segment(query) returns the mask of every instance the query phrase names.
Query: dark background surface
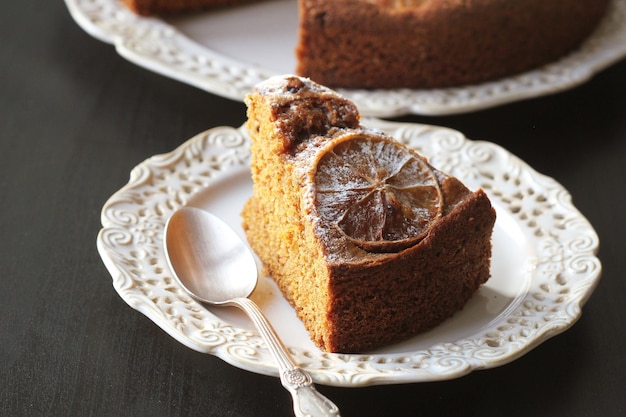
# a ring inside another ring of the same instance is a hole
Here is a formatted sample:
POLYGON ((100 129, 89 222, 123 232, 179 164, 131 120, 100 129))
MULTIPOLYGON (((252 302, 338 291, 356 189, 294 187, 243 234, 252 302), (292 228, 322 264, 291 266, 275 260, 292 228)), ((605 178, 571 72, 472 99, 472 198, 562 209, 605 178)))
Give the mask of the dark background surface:
MULTIPOLYGON (((183 141, 208 128, 225 125, 240 126, 245 120, 244 104, 229 101, 141 69, 119 57, 112 47, 89 36, 74 23, 62 1, 24 1, 4 3, 0 15, 0 269, 0 416, 290 416, 291 400, 277 379, 236 369, 212 356, 200 354, 180 344, 120 299, 96 250, 95 240, 100 227, 100 210, 107 198, 126 183, 131 169, 146 158, 172 150, 183 141)), ((626 60, 598 74, 592 81, 571 91, 470 114, 446 117, 405 117, 401 120, 449 126, 472 138, 496 142, 564 185, 571 192, 575 204, 597 229, 601 243, 602 279, 575 326, 515 361, 500 368, 476 372, 456 380, 429 383, 357 388, 319 387, 341 408, 343 416, 626 416, 626 386, 625 287, 626 255, 624 251, 626 200, 624 185, 626 162, 626 60)))

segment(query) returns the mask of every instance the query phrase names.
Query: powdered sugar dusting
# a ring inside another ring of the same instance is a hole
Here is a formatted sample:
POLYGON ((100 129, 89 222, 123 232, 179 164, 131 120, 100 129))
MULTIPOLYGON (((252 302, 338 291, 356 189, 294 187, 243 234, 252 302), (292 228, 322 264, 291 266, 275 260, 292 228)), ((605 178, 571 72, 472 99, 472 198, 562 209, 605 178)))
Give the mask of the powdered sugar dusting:
POLYGON ((345 98, 333 90, 314 82, 308 78, 298 76, 291 74, 281 75, 271 77, 255 86, 255 91, 262 95, 273 96, 277 97, 284 96, 292 96, 294 93, 293 88, 290 86, 296 81, 302 84, 311 93, 317 95, 327 95, 339 98, 345 98))

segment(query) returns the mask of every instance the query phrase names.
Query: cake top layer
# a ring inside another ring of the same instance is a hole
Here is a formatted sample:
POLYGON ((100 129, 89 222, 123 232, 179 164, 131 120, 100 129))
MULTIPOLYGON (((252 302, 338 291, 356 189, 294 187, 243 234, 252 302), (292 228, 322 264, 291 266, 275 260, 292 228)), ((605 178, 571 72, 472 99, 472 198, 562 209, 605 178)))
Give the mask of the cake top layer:
POLYGON ((302 214, 308 218, 331 264, 365 264, 400 255, 404 251, 418 246, 433 228, 460 203, 472 197, 472 193, 458 180, 435 169, 418 153, 382 132, 364 128, 359 123, 359 114, 354 104, 334 91, 305 78, 290 75, 271 79, 257 86, 254 93, 246 98, 249 108, 248 129, 257 129, 256 140, 264 153, 275 153, 297 176, 302 194, 300 205, 302 214))
MULTIPOLYGON (((293 75, 273 77, 255 86, 255 92, 266 101, 271 111, 270 118, 283 138, 283 144, 278 150, 287 153, 293 153, 299 145, 308 138, 318 135, 326 135, 332 128, 355 128, 359 126, 360 116, 356 107, 352 102, 330 89, 305 78, 293 75)), ((249 97, 245 102, 249 105, 249 97)))
POLYGON ((293 94, 308 95, 323 95, 336 98, 341 96, 333 90, 329 88, 314 82, 309 79, 295 75, 288 74, 286 75, 279 75, 271 77, 255 86, 255 91, 264 96, 272 96, 278 101, 282 98, 288 101, 293 100, 293 94))

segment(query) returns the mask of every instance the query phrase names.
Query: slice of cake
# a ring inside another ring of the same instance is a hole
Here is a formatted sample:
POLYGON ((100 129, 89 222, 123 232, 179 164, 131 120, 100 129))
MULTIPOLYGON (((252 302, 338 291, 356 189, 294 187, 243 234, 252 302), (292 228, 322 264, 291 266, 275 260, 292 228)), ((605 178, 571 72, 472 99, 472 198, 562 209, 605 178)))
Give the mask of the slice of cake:
POLYGON ((435 169, 419 154, 380 132, 360 127, 358 112, 354 104, 331 90, 304 78, 289 75, 273 78, 258 85, 253 93, 247 96, 248 114, 247 128, 251 137, 253 196, 246 202, 242 215, 248 241, 309 332, 313 341, 323 350, 334 352, 355 352, 373 349, 408 337, 437 325, 458 311, 490 275, 491 236, 496 214, 483 190, 471 192, 458 180, 435 169))

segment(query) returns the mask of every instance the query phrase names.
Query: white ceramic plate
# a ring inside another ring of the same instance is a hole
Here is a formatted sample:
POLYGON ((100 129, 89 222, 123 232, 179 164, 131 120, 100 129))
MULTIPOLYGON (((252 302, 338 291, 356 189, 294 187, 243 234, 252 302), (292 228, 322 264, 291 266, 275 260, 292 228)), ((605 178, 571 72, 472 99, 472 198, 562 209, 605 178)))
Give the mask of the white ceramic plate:
MULTIPOLYGON (((120 54, 132 62, 154 71, 224 97, 240 100, 259 82, 277 74, 292 73, 295 69, 294 49, 297 39, 297 6, 295 0, 276 0, 241 6, 231 9, 201 13, 168 20, 140 17, 130 12, 118 0, 65 0, 71 14, 83 29, 100 40, 114 44, 120 54)), ((339 90, 357 104, 361 113, 367 116, 388 117, 410 114, 438 115, 468 112, 553 93, 574 87, 586 81, 596 73, 626 56, 626 0, 614 0, 609 13, 595 33, 574 53, 556 62, 533 71, 492 82, 458 88, 423 90, 396 89, 388 90, 339 90)))
MULTIPOLYGON (((493 238, 494 248, 491 279, 476 293, 463 310, 433 330, 401 343, 364 354, 326 354, 314 346, 300 321, 270 278, 262 277, 252 297, 267 315, 299 364, 310 371, 316 382, 335 386, 354 386, 439 380, 458 377, 473 370, 495 367, 513 360, 549 338, 569 328, 581 315, 581 307, 591 294, 600 277, 601 265, 595 254, 599 245, 598 237, 588 222, 572 205, 569 193, 552 179, 537 173, 522 161, 495 144, 470 141, 457 131, 425 125, 392 123, 371 119, 365 125, 382 129, 430 158, 433 165, 460 178, 471 188, 482 187, 489 195, 498 215, 493 238)), ((277 369, 269 352, 246 318, 236 310, 218 308, 207 311, 183 292, 174 279, 164 257, 163 231, 166 220, 177 208, 187 205, 203 208, 222 218, 244 238, 239 215, 244 202, 251 194, 248 139, 242 128, 218 127, 199 134, 170 153, 149 158, 131 172, 129 183, 107 201, 102 211, 102 227, 97 240, 98 249, 120 296, 132 307, 140 311, 180 342, 198 351, 213 354, 238 367, 263 374, 276 375, 277 369)))

